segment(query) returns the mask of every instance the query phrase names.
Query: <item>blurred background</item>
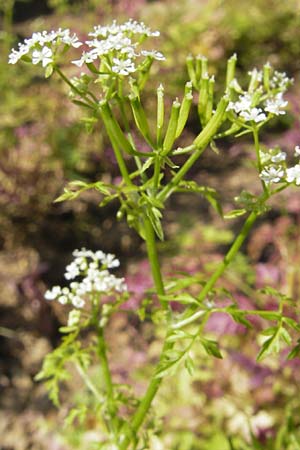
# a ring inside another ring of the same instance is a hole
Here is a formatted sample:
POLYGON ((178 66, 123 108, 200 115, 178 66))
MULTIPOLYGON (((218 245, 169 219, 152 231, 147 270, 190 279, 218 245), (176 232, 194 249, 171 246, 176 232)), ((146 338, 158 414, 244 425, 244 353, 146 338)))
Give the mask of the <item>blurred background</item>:
MULTIPOLYGON (((151 282, 143 245, 125 223, 116 221, 117 204, 98 209, 99 197, 90 191, 74 202, 52 203, 69 180, 114 180, 119 174, 109 143, 100 123, 92 132, 88 133, 79 108, 68 100, 66 87, 54 77, 47 81, 37 68, 27 64, 7 65, 7 58, 11 48, 35 31, 70 28, 83 40, 94 25, 134 18, 161 32, 157 46, 167 58, 163 64, 156 63, 144 95, 150 122, 155 118, 155 89, 162 82, 169 101, 182 94, 187 76, 184 60, 188 54, 203 54, 210 59, 210 72, 217 74, 217 89, 221 92, 227 60, 234 52, 238 55, 237 71, 242 84, 253 67, 261 68, 266 61, 296 80, 288 95, 289 105, 288 114, 273 121, 262 137, 265 146, 280 145, 292 159, 295 146, 300 144, 299 112, 300 26, 300 1, 254 0, 134 0, 0 0, 0 331, 0 450, 93 450, 93 441, 99 440, 97 422, 92 414, 74 429, 62 425, 68 410, 77 400, 78 381, 75 377, 64 389, 62 407, 58 412, 48 400, 44 386, 33 381, 44 357, 59 341, 58 329, 65 319, 64 307, 49 304, 42 298, 46 289, 55 284, 62 284, 64 266, 70 261, 73 249, 84 247, 116 253, 121 260, 121 270, 134 294, 131 299, 133 308, 140 303, 151 282)), ((300 432, 299 361, 286 363, 283 356, 268 359, 259 365, 255 363, 257 348, 255 333, 235 324, 220 314, 208 324, 207 331, 220 339, 226 358, 216 362, 195 349, 196 371, 192 380, 184 369, 162 387, 156 406, 158 418, 152 420, 156 434, 151 449, 201 450, 254 449, 296 450, 300 448, 300 432), (229 447, 228 435, 237 447, 229 447)), ((224 277, 223 283, 245 307, 257 306, 256 290, 266 285, 273 286, 298 301, 300 292, 300 191, 290 188, 277 198, 272 210, 260 219, 231 269, 224 277)), ((182 194, 170 199, 165 221, 167 239, 160 246, 164 274, 171 275, 180 271, 209 273, 224 253, 241 224, 239 220, 223 222, 203 199, 182 194)), ((137 378, 136 393, 142 392, 159 349, 160 331, 155 332, 150 322, 141 324, 136 317, 118 315, 110 326, 108 337, 113 355, 112 364, 115 380, 129 384, 137 378)), ((189 176, 218 190, 226 209, 235 208, 233 197, 244 189, 259 193, 259 181, 251 163, 252 153, 251 142, 246 139, 218 142, 220 155, 208 150, 189 176)), ((181 145, 190 143, 199 130, 198 118, 192 113, 181 145)), ((264 307, 274 308, 274 299, 267 299, 264 307)), ((68 73, 74 74, 74 67, 64 67, 68 73)))

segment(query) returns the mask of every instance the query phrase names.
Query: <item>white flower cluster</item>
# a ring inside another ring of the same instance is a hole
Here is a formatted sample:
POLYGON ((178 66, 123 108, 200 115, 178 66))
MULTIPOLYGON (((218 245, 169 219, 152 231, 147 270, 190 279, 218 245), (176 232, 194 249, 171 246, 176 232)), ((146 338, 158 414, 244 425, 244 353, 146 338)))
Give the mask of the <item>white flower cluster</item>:
POLYGON ((283 99, 283 93, 280 92, 273 96, 267 99, 262 106, 263 107, 258 107, 253 105, 254 96, 249 93, 241 94, 236 102, 230 102, 227 108, 227 111, 234 111, 238 116, 246 121, 246 122, 251 121, 258 123, 265 121, 267 118, 267 113, 275 115, 283 115, 287 112, 281 108, 287 107, 288 102, 283 99))
MULTIPOLYGON (((136 59, 139 57, 160 60, 166 59, 161 52, 154 50, 145 50, 138 51, 137 48, 147 37, 157 37, 160 33, 157 31, 153 31, 142 22, 138 22, 131 19, 121 25, 114 21, 108 26, 95 26, 93 31, 88 34, 91 39, 84 42, 90 50, 82 52, 80 58, 71 62, 79 67, 93 63, 98 59, 101 64, 101 71, 118 75, 123 76, 129 75, 137 70, 136 59)), ((44 68, 51 67, 55 61, 58 49, 61 44, 64 44, 63 53, 66 46, 77 48, 82 45, 75 33, 71 35, 69 29, 48 32, 45 31, 34 33, 31 38, 25 39, 23 43, 19 43, 18 49, 12 49, 9 58, 9 64, 16 64, 20 59, 35 64, 41 64, 44 68)))
POLYGON ((20 59, 24 59, 26 61, 30 61, 34 64, 42 63, 43 68, 54 62, 54 58, 59 46, 63 44, 64 46, 77 48, 82 45, 75 33, 70 35, 70 29, 62 29, 60 28, 56 31, 52 31, 48 33, 47 31, 33 33, 32 38, 25 39, 23 43, 18 43, 18 49, 12 49, 12 50, 9 56, 9 64, 16 64, 20 59))
POLYGON ((65 278, 68 280, 75 280, 78 276, 81 281, 72 281, 69 287, 54 286, 51 290, 46 291, 45 296, 46 300, 57 300, 62 304, 71 304, 76 308, 80 308, 84 307, 89 297, 99 293, 109 294, 114 292, 121 293, 127 290, 127 287, 124 278, 119 278, 112 274, 108 270, 119 266, 120 262, 113 254, 106 254, 100 250, 95 252, 84 249, 73 251, 74 260, 66 267, 65 278))
POLYGON ((143 50, 139 53, 137 50, 138 45, 143 41, 145 37, 154 37, 159 36, 159 32, 150 30, 143 22, 140 23, 131 19, 120 26, 115 20, 108 26, 95 26, 93 31, 88 34, 92 39, 85 42, 90 49, 89 51, 83 52, 80 59, 71 62, 81 68, 85 64, 92 63, 99 58, 105 66, 106 71, 119 75, 126 76, 136 71, 137 67, 134 61, 139 57, 149 57, 158 60, 164 60, 165 58, 162 53, 155 50, 143 50))
MULTIPOLYGON (((240 95, 236 101, 231 101, 227 107, 227 111, 233 111, 237 116, 239 118, 246 122, 260 123, 265 121, 270 118, 271 115, 283 115, 287 112, 284 109, 289 103, 282 97, 292 80, 287 77, 285 73, 275 71, 269 82, 269 90, 265 91, 263 81, 263 72, 256 69, 248 73, 251 77, 249 88, 249 91, 243 93, 236 80, 231 83, 231 87, 234 88, 238 85, 239 89, 238 91, 240 95), (250 85, 254 81, 254 87, 250 85)), ((270 64, 268 67, 271 70, 270 64)))
MULTIPOLYGON (((293 167, 287 168, 285 163, 287 154, 279 149, 271 149, 267 152, 260 151, 260 156, 261 162, 264 167, 260 174, 260 178, 267 184, 283 182, 294 183, 298 186, 300 185, 300 164, 295 164, 293 167)), ((300 147, 296 145, 295 150, 295 156, 298 157, 300 156, 300 147)))

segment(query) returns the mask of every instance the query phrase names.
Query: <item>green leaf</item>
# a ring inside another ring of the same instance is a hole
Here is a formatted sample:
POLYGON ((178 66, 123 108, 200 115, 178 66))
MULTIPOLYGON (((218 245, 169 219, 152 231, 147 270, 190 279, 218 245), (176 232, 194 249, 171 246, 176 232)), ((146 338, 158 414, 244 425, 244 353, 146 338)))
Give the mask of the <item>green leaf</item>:
POLYGON ((154 197, 153 196, 147 195, 144 193, 142 193, 141 196, 143 201, 144 201, 150 205, 153 206, 158 209, 164 209, 164 205, 161 201, 154 197))
POLYGON ((184 331, 185 330, 175 330, 171 332, 173 333, 169 335, 166 340, 168 342, 177 342, 178 340, 191 339, 194 337, 194 336, 189 333, 184 331))
POLYGON ((275 332, 276 334, 277 328, 278 327, 270 327, 268 328, 267 328, 261 331, 261 335, 266 336, 270 336, 274 335, 275 332))
POLYGON ((165 284, 165 288, 166 292, 175 292, 188 287, 192 285, 202 285, 205 283, 203 279, 204 275, 203 274, 191 275, 188 274, 184 272, 179 272, 178 275, 184 275, 183 279, 178 277, 173 280, 167 281, 165 284))
POLYGON ((154 158, 148 158, 143 165, 139 172, 140 174, 144 173, 147 169, 151 167, 151 164, 152 166, 154 162, 154 158))
POLYGON ((292 339, 290 335, 286 329, 282 327, 279 332, 280 336, 287 345, 291 345, 292 341, 292 339))
POLYGON ((298 340, 298 344, 291 350, 287 356, 287 359, 290 360, 295 358, 299 356, 300 352, 300 343, 298 340))
POLYGON ((224 215, 224 219, 233 219, 240 216, 244 215, 247 211, 247 210, 243 208, 244 209, 236 209, 229 212, 224 215))
POLYGON ((300 324, 297 323, 294 319, 287 317, 283 317, 283 319, 282 319, 284 323, 285 323, 292 328, 297 331, 300 331, 300 324))
POLYGON ((228 314, 230 315, 235 322, 244 326, 249 329, 252 328, 253 328, 253 326, 245 317, 245 312, 242 312, 244 311, 238 309, 237 305, 233 304, 235 305, 231 305, 226 309, 228 314))
POLYGON ((193 375, 195 370, 195 366, 194 362, 192 358, 188 353, 185 358, 184 365, 190 376, 192 376, 193 375))
POLYGON ((221 205, 219 201, 219 196, 216 190, 212 188, 206 186, 202 186, 198 185, 195 181, 188 181, 182 180, 178 185, 176 188, 177 191, 182 192, 191 192, 198 193, 205 197, 216 211, 222 216, 223 216, 222 206, 221 205))
POLYGON ((46 67, 45 74, 45 78, 49 78, 53 73, 54 68, 52 64, 48 64, 46 67))
POLYGON ((274 321, 278 321, 281 317, 280 313, 271 311, 259 311, 260 318, 261 317, 262 317, 267 320, 274 321))
POLYGON ((100 181, 99 182, 93 183, 94 184, 90 186, 94 188, 98 191, 105 195, 110 195, 111 193, 110 187, 109 187, 104 183, 100 181))
POLYGON ((87 406, 82 404, 83 405, 79 405, 74 408, 71 409, 68 414, 64 421, 65 426, 70 426, 76 421, 74 420, 78 420, 81 425, 84 421, 88 412, 88 410, 87 406))
POLYGON ((213 356, 219 359, 223 359, 222 355, 220 351, 218 343, 216 341, 208 339, 202 337, 201 336, 200 341, 204 349, 208 355, 213 356))
POLYGON ((262 289, 259 290, 260 293, 267 295, 269 295, 284 301, 288 303, 292 303, 293 305, 293 299, 285 294, 282 293, 276 289, 270 286, 267 286, 262 289))
POLYGON ((62 202, 67 200, 71 200, 75 199, 78 195, 76 193, 69 191, 65 188, 64 189, 64 193, 54 200, 54 203, 62 202))
POLYGON ((263 343, 262 347, 260 351, 257 356, 257 361, 260 361, 270 354, 274 353, 278 354, 281 348, 278 331, 278 328, 275 333, 263 343))
POLYGON ((45 384, 49 394, 49 397, 57 407, 59 404, 59 386, 61 382, 66 381, 71 377, 70 373, 68 371, 67 363, 72 362, 77 363, 86 369, 89 366, 91 357, 89 353, 89 349, 82 348, 80 342, 77 341, 78 331, 66 335, 62 340, 62 344, 45 357, 41 371, 36 375, 35 380, 40 381, 45 379, 45 384))
POLYGON ((164 235, 163 230, 161 223, 162 214, 161 213, 158 208, 152 207, 147 207, 146 209, 146 213, 153 227, 156 234, 161 241, 165 240, 164 239, 164 235))
POLYGON ((183 294, 173 295, 160 295, 159 297, 162 301, 171 302, 176 302, 187 305, 192 305, 190 304, 196 305, 194 304, 199 305, 199 302, 195 297, 188 293, 181 293, 183 294))

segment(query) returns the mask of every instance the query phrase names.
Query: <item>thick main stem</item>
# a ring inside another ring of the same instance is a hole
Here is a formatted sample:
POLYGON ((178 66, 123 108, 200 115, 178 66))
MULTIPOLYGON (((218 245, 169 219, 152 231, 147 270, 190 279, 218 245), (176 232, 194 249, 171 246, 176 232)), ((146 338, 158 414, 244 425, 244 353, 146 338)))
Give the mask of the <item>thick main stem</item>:
MULTIPOLYGON (((142 424, 148 412, 152 402, 160 386, 162 379, 153 377, 150 382, 145 394, 140 403, 132 419, 130 426, 121 438, 122 439, 119 446, 119 450, 126 450, 130 444, 132 435, 134 436, 137 432, 142 424)), ((154 230, 148 217, 144 216, 144 222, 145 238, 148 256, 151 268, 153 278, 157 294, 162 296, 165 292, 159 262, 157 249, 154 230)), ((162 356, 168 348, 171 348, 172 344, 165 342, 161 354, 162 356)))
MULTIPOLYGON (((174 188, 199 157, 215 134, 223 120, 224 115, 228 101, 222 100, 215 115, 195 141, 197 149, 175 176, 173 180, 162 190, 158 196, 161 201, 164 201, 170 194, 174 188)), ((144 396, 139 405, 132 419, 130 426, 123 435, 119 447, 120 450, 126 450, 131 443, 132 435, 134 437, 142 424, 154 398, 160 386, 162 379, 153 376, 144 396)), ((145 238, 149 260, 156 289, 159 295, 164 295, 164 288, 159 264, 153 227, 149 219, 145 215, 144 222, 145 238)), ((161 358, 168 349, 172 348, 173 344, 165 341, 161 354, 161 358)))
POLYGON ((148 257, 150 263, 153 280, 155 285, 156 291, 158 295, 164 295, 165 292, 161 273, 155 237, 155 234, 151 223, 148 217, 145 215, 144 219, 144 223, 145 239, 148 257))

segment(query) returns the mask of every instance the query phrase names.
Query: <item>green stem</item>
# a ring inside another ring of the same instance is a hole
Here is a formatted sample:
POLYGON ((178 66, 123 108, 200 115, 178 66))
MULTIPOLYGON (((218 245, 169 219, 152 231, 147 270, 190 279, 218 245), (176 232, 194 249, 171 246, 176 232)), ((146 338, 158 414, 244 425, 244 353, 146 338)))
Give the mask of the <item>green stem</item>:
POLYGON ((121 149, 122 145, 132 147, 128 141, 125 137, 118 123, 115 119, 109 106, 107 102, 103 102, 100 106, 100 113, 106 129, 109 138, 111 142, 120 171, 123 178, 127 186, 133 186, 125 161, 123 157, 121 149))
POLYGON ((156 192, 159 186, 160 182, 160 176, 161 162, 161 158, 158 151, 158 153, 155 159, 154 166, 153 184, 155 192, 156 192))
POLYGON ((75 364, 76 369, 81 377, 88 388, 93 394, 94 396, 100 404, 102 404, 104 400, 103 397, 97 389, 88 375, 85 371, 80 364, 75 364))
MULTIPOLYGON (((152 402, 158 390, 162 380, 153 376, 144 396, 141 401, 133 417, 130 425, 124 433, 119 444, 119 450, 126 450, 131 442, 133 436, 135 436, 144 420, 148 412, 152 402)), ((144 221, 145 238, 148 256, 151 268, 153 278, 156 289, 157 295, 164 295, 165 291, 159 263, 154 230, 148 217, 145 214, 144 221)), ((163 347, 160 360, 165 352, 172 347, 173 344, 165 341, 163 347)))
POLYGON ((54 69, 55 70, 65 83, 69 85, 69 87, 88 103, 88 104, 85 105, 88 106, 92 108, 92 109, 96 109, 96 108, 95 104, 84 95, 82 93, 64 74, 57 65, 54 69))
MULTIPOLYGON (((198 298, 199 303, 202 303, 206 298, 209 293, 213 288, 218 280, 224 272, 235 256, 248 235, 259 213, 252 211, 246 220, 240 232, 222 261, 203 287, 198 298)), ((203 311, 199 311, 195 312, 198 308, 197 306, 193 306, 187 310, 187 317, 172 326, 177 329, 192 323, 196 320, 203 315, 203 311)))
POLYGON ((191 167, 192 167, 201 155, 206 148, 210 141, 212 140, 223 121, 225 112, 228 104, 228 99, 222 98, 220 102, 214 115, 202 131, 198 136, 193 143, 196 147, 195 151, 187 160, 171 181, 167 184, 157 196, 158 200, 162 201, 166 200, 191 167))
MULTIPOLYGON (((143 422, 148 412, 152 402, 159 388, 163 378, 156 378, 153 376, 148 387, 146 392, 137 409, 132 419, 130 426, 121 437, 121 441, 119 445, 119 450, 126 450, 131 442, 133 436, 135 436, 143 422)), ((173 344, 165 341, 162 351, 160 361, 166 351, 172 348, 173 344)))
MULTIPOLYGON (((216 132, 223 120, 228 101, 222 99, 219 105, 216 113, 195 141, 196 151, 187 161, 182 168, 173 179, 170 184, 163 189, 158 196, 161 201, 165 200, 174 188, 199 157, 216 132)), ((130 426, 125 431, 122 437, 119 446, 119 450, 126 450, 130 444, 133 436, 135 436, 143 422, 162 381, 162 378, 155 378, 155 374, 151 380, 145 394, 133 416, 130 426)), ((157 292, 160 296, 164 294, 164 288, 159 265, 154 232, 150 221, 148 217, 144 217, 144 223, 145 237, 148 255, 151 267, 153 277, 157 292)), ((161 360, 166 351, 172 348, 173 344, 165 340, 160 359, 161 360)), ((166 333, 168 337, 169 332, 166 333)))
MULTIPOLYGON (((260 174, 262 170, 262 166, 260 154, 260 147, 258 130, 255 126, 253 129, 254 147, 255 145, 255 147, 257 162, 259 172, 260 174)), ((264 181, 262 179, 261 181, 264 193, 268 193, 268 189, 264 181)))
POLYGON ((145 213, 144 222, 145 240, 146 244, 148 257, 150 264, 153 278, 157 294, 160 295, 164 295, 165 291, 161 273, 160 268, 154 231, 151 223, 149 219, 145 213))
POLYGON ((103 333, 103 329, 101 326, 97 326, 98 340, 97 352, 99 357, 102 369, 102 373, 105 386, 108 408, 108 412, 111 419, 112 429, 116 434, 118 426, 117 409, 115 404, 113 383, 109 366, 106 350, 106 345, 103 333))

